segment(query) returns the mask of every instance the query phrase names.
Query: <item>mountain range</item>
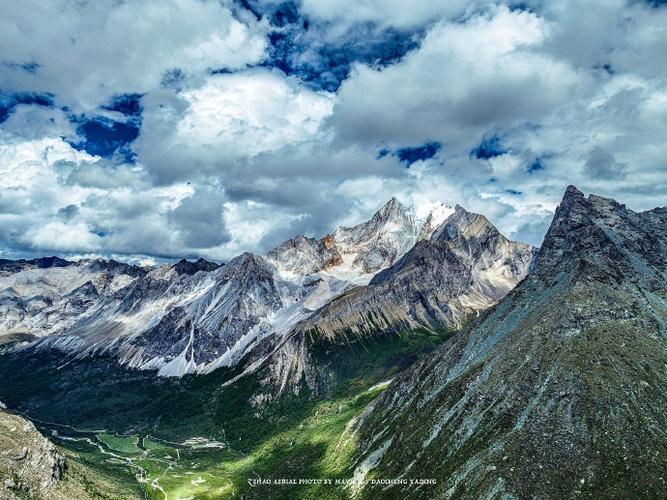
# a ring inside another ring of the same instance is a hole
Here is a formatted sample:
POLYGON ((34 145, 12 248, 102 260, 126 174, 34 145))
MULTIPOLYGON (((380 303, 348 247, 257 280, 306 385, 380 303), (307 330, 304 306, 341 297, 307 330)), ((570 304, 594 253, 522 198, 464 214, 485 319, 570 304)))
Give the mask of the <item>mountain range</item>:
POLYGON ((19 349, 58 349, 68 358, 112 354, 122 365, 143 370, 157 370, 161 376, 182 376, 188 373, 208 373, 220 367, 256 362, 257 353, 274 350, 298 332, 314 330, 321 335, 374 334, 400 329, 452 327, 494 303, 517 284, 526 274, 536 251, 529 245, 507 240, 484 217, 438 203, 431 208, 424 219, 417 219, 414 208, 405 206, 393 198, 368 221, 350 228, 340 227, 319 240, 302 236, 292 238, 261 256, 245 253, 222 265, 202 260, 148 268, 101 260, 68 261, 56 257, 26 261, 5 261, 0 264, 0 337, 22 340, 19 349))
MULTIPOLYGON (((667 489, 664 473, 667 462, 667 214, 665 207, 637 214, 613 200, 593 195, 587 198, 571 185, 557 210, 530 275, 496 305, 447 342, 441 349, 395 380, 359 423, 362 445, 355 477, 438 477, 439 483, 409 490, 412 498, 568 498, 580 495, 595 498, 661 498, 667 489)), ((364 498, 400 498, 410 488, 377 486, 360 482, 364 498)))
POLYGON ((419 212, 392 199, 368 221, 351 228, 339 228, 319 240, 298 235, 263 255, 244 254, 222 265, 201 260, 148 268, 101 260, 66 261, 55 257, 28 261, 0 261, 0 378, 0 400, 38 422, 42 432, 51 432, 82 478, 123 490, 115 496, 134 499, 133 484, 153 498, 223 498, 242 495, 248 498, 567 498, 665 497, 667 450, 667 208, 636 212, 611 199, 585 194, 568 186, 540 249, 506 239, 484 216, 441 204, 419 212), (297 477, 323 477, 342 481, 335 487, 314 483, 276 487, 271 481, 297 477), (135 472, 137 483, 120 478, 119 464, 135 472), (269 482, 250 485, 249 477, 269 482))

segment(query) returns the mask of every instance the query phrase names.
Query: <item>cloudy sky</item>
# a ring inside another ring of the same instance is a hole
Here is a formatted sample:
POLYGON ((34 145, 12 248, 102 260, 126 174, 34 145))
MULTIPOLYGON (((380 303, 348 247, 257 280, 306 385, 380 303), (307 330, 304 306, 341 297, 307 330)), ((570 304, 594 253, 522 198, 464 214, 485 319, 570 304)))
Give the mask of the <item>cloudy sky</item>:
POLYGON ((303 0, 295 2, 244 0, 24 0, 4 4, 0 27, 0 256, 13 258, 49 254, 114 256, 127 259, 193 257, 226 260, 243 251, 262 252, 296 233, 319 237, 337 226, 361 222, 393 195, 408 204, 441 200, 485 214, 509 237, 539 244, 566 185, 615 198, 638 210, 667 204, 667 2, 663 0, 530 0, 513 3, 419 0, 303 0))

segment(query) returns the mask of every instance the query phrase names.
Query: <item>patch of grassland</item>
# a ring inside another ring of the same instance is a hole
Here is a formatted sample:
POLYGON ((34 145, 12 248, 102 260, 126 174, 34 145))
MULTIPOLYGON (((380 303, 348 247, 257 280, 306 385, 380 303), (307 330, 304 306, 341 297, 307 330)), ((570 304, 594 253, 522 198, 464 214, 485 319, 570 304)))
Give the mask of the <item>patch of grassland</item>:
MULTIPOLYGON (((280 428, 247 453, 239 452, 231 442, 226 449, 170 449, 164 444, 158 447, 145 446, 149 452, 145 458, 138 458, 135 463, 147 471, 146 490, 155 498, 185 498, 212 499, 243 495, 247 498, 341 498, 346 496, 346 490, 341 485, 249 485, 248 479, 276 480, 325 479, 335 480, 351 477, 350 460, 356 445, 356 439, 348 426, 383 389, 377 388, 356 395, 317 402, 308 401, 307 397, 295 397, 294 404, 298 401, 306 407, 306 411, 295 415, 283 413, 280 428)), ((259 416, 257 426, 265 425, 259 416)))
POLYGON ((124 436, 120 436, 107 433, 101 433, 97 435, 98 440, 107 445, 111 450, 122 453, 135 453, 140 451, 138 447, 140 437, 136 435, 124 436))
POLYGON ((124 465, 110 460, 97 449, 83 443, 69 443, 67 448, 61 448, 67 460, 67 468, 65 476, 54 491, 53 499, 82 500, 98 499, 109 500, 129 500, 145 498, 144 489, 137 480, 133 471, 124 465))
POLYGON ((348 494, 344 486, 323 484, 249 485, 249 479, 268 481, 280 480, 347 479, 352 475, 350 459, 357 444, 351 424, 384 388, 375 385, 390 378, 453 334, 421 331, 388 335, 380 338, 346 344, 320 342, 313 345, 313 358, 331 390, 329 398, 316 397, 304 385, 297 394, 288 394, 260 407, 253 407, 248 400, 261 389, 261 373, 241 378, 230 386, 222 386, 231 373, 218 371, 210 375, 177 379, 160 379, 148 372, 136 372, 119 367, 111 360, 90 360, 73 362, 59 369, 53 359, 7 365, 0 359, 0 376, 6 374, 16 381, 11 390, 0 396, 42 419, 86 429, 107 429, 93 435, 103 447, 119 457, 102 453, 97 447, 81 442, 62 442, 74 459, 98 474, 101 481, 115 481, 130 495, 139 484, 150 497, 158 499, 281 498, 344 499, 348 494), (15 370, 24 367, 32 370, 31 378, 17 376, 15 370), (195 436, 204 439, 204 444, 183 444, 195 436), (224 444, 223 448, 205 446, 206 439, 224 444), (75 381, 87 380, 85 385, 75 381))

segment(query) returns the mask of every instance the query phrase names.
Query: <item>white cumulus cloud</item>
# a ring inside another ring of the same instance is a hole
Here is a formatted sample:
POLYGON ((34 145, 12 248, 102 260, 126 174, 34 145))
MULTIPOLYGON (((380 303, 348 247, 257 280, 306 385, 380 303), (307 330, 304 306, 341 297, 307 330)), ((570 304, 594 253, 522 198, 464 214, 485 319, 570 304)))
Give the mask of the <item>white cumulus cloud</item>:
POLYGON ((114 1, 26 0, 4 3, 0 20, 0 61, 17 65, 0 71, 0 87, 6 91, 27 89, 55 93, 60 101, 71 107, 88 111, 116 94, 147 92, 158 87, 168 71, 179 70, 186 75, 210 68, 238 69, 259 62, 264 56, 267 44, 264 25, 240 21, 234 18, 230 9, 217 0, 150 0, 119 2, 114 1), (23 71, 19 65, 36 64, 35 72, 23 71))

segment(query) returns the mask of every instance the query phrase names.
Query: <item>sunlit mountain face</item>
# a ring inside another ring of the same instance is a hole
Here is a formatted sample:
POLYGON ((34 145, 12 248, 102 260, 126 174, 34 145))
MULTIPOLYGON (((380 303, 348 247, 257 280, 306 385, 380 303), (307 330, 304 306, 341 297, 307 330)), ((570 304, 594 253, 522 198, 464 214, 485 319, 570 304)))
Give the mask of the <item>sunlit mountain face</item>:
POLYGON ((664 404, 665 234, 667 103, 667 4, 656 0, 589 2, 554 1, 188 0, 157 1, 27 0, 2 7, 0 35, 0 381, 0 498, 475 498, 664 497, 664 404))

